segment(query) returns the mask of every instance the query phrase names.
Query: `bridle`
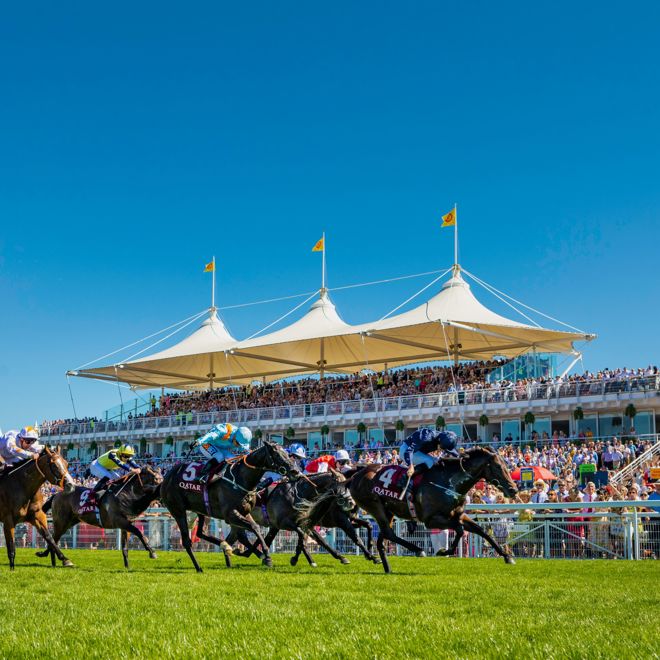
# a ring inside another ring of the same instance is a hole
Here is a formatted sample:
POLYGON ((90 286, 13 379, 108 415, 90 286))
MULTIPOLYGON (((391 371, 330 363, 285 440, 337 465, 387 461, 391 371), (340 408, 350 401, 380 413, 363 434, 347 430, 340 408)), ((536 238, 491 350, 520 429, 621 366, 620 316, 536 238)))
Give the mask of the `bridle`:
MULTIPOLYGON (((67 469, 62 464, 62 458, 57 453, 44 454, 49 457, 49 469, 52 476, 55 476, 50 463, 50 459, 54 456, 53 462, 59 468, 62 473, 61 479, 55 485, 63 490, 67 474, 67 469)), ((34 458, 36 468, 40 475, 47 481, 51 481, 39 465, 40 454, 34 458)))

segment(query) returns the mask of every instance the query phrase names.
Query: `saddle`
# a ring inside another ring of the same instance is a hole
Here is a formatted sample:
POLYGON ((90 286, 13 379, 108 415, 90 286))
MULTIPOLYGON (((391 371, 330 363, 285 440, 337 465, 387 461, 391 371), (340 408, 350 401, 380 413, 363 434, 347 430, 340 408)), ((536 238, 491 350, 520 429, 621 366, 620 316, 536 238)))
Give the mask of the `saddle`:
POLYGON ((270 498, 275 489, 282 481, 274 481, 262 488, 257 490, 256 495, 256 506, 265 506, 270 498))

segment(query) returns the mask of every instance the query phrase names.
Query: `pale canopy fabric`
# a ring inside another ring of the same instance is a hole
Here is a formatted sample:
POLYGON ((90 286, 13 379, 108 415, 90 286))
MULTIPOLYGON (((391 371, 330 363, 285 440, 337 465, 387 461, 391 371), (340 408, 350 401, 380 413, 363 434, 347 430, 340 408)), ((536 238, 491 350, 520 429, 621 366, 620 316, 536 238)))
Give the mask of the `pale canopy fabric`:
POLYGON ((574 351, 574 342, 593 339, 595 335, 546 329, 520 323, 496 314, 478 301, 456 267, 451 277, 429 301, 407 312, 378 321, 357 325, 349 325, 340 317, 325 289, 302 318, 284 328, 262 336, 242 341, 234 340, 214 312, 194 334, 167 350, 128 363, 78 371, 75 375, 125 382, 138 387, 169 387, 177 389, 204 389, 216 386, 247 383, 256 380, 271 381, 290 376, 320 373, 353 373, 364 368, 381 370, 389 366, 444 360, 483 360, 498 356, 513 357, 532 350, 551 353, 568 353, 574 351))

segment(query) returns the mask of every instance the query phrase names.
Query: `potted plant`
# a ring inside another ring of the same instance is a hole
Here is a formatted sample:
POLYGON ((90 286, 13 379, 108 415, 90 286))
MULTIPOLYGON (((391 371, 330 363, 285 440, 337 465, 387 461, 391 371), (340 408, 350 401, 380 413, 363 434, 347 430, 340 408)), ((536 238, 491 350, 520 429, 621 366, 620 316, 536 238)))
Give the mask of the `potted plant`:
POLYGON ((400 440, 403 433, 405 429, 405 425, 403 421, 404 420, 398 419, 395 425, 396 434, 398 439, 400 440))
POLYGON ((76 448, 75 447, 73 442, 69 442, 67 445, 67 449, 68 451, 72 451, 76 448))
POLYGON ((257 442, 261 441, 262 437, 263 437, 263 433, 261 429, 256 429, 254 434, 254 438, 258 441, 257 442))
POLYGON ((630 420, 630 427, 632 427, 634 418, 636 416, 637 412, 635 406, 631 403, 626 406, 626 407, 624 411, 624 415, 630 420))
POLYGON ((325 449, 327 445, 327 436, 328 436, 330 432, 330 430, 329 425, 325 424, 321 427, 320 431, 322 438, 322 447, 325 449))
POLYGON ((444 417, 440 415, 436 418, 435 423, 436 430, 440 430, 446 427, 446 423, 444 417))
POLYGON ((119 449, 117 448, 121 447, 122 443, 120 440, 116 440, 114 443, 114 448, 119 449))
POLYGON ((295 430, 290 425, 286 431, 286 435, 287 439, 291 440, 295 438, 295 430))
POLYGON ((166 438, 165 443, 170 446, 174 444, 174 439, 172 435, 168 435, 166 438))
POLYGON ((479 418, 478 422, 480 427, 484 427, 488 425, 489 423, 489 418, 484 414, 482 414, 479 418))
POLYGON ((92 441, 89 446, 89 448, 88 450, 90 454, 95 454, 97 449, 97 445, 96 441, 92 441))
POLYGON ((530 431, 535 422, 535 415, 530 411, 525 414, 524 419, 525 429, 528 440, 530 436, 529 430, 530 431))
POLYGON ((366 432, 366 426, 363 422, 359 422, 356 428, 361 442, 364 440, 364 435, 366 432))

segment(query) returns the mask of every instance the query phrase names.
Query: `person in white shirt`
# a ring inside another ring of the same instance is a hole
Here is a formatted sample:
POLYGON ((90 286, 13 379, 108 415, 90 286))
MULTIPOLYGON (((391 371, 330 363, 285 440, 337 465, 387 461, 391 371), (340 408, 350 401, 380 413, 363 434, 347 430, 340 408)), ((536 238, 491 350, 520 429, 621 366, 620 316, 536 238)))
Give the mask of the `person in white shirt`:
POLYGON ((534 482, 534 489, 533 493, 531 497, 531 502, 536 503, 543 503, 547 501, 547 494, 545 488, 545 482, 540 479, 534 482))
POLYGON ((18 431, 10 431, 0 437, 0 456, 6 465, 13 465, 25 459, 37 457, 43 448, 38 442, 39 434, 37 429, 31 426, 27 426, 18 431))

